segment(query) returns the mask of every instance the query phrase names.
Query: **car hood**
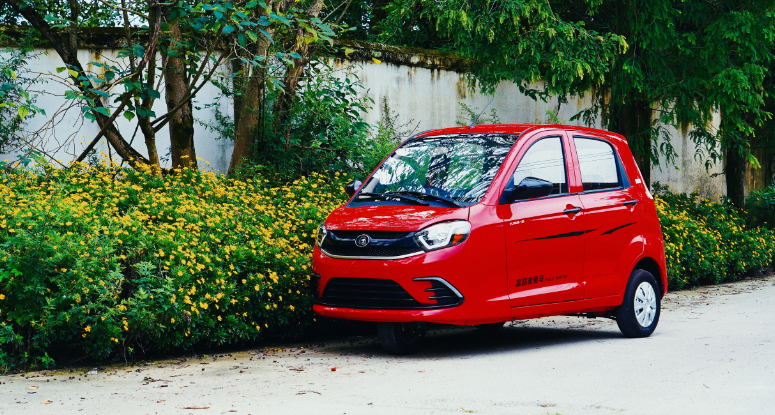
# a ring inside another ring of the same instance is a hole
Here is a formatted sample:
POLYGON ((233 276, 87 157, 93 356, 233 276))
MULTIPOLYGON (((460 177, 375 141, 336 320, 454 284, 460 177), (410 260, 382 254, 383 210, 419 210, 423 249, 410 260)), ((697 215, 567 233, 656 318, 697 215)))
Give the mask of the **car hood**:
POLYGON ((398 205, 370 205, 372 206, 341 207, 333 211, 325 222, 326 229, 333 230, 400 230, 415 231, 431 224, 447 220, 468 219, 469 213, 469 207, 455 208, 424 206, 398 205))

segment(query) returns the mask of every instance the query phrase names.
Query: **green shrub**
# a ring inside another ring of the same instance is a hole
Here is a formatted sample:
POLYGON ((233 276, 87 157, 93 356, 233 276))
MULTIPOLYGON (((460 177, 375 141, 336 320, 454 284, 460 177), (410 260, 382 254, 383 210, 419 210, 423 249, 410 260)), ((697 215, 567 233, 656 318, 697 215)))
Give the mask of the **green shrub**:
POLYGON ((151 349, 158 352, 200 344, 211 345, 258 339, 263 333, 296 331, 312 321, 309 295, 304 291, 311 272, 310 259, 316 226, 345 199, 342 185, 347 179, 338 173, 330 179, 316 173, 281 187, 272 187, 260 176, 232 178, 188 170, 160 178, 143 171, 81 166, 66 170, 17 171, 0 173, 0 366, 8 369, 14 365, 51 362, 50 351, 103 358, 151 349))
POLYGON ((736 280, 747 274, 763 270, 772 266, 775 253, 775 231, 765 228, 749 227, 745 221, 745 212, 733 206, 728 200, 718 203, 700 197, 696 192, 689 195, 670 192, 668 187, 655 184, 655 200, 665 242, 665 252, 667 261, 669 288, 680 289, 685 286, 736 280))
POLYGON ((751 226, 763 226, 771 229, 775 229, 775 184, 764 189, 752 192, 750 194, 746 201, 747 223, 751 226))

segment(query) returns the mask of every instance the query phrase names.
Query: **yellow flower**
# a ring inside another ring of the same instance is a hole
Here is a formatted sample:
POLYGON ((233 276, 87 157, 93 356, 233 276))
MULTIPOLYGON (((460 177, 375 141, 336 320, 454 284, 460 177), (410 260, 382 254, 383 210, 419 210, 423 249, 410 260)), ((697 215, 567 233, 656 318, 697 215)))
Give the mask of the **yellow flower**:
POLYGON ((171 323, 175 323, 175 319, 173 318, 171 318, 171 323))

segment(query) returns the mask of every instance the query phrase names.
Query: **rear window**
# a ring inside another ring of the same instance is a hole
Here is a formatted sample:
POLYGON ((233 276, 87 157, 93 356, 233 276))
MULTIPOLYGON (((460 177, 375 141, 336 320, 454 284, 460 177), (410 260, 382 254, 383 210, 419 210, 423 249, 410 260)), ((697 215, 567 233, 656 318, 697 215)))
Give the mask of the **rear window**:
POLYGON ((618 160, 611 144, 602 140, 578 137, 574 137, 575 146, 579 163, 579 167, 584 191, 588 191, 608 189, 623 187, 621 177, 618 160))

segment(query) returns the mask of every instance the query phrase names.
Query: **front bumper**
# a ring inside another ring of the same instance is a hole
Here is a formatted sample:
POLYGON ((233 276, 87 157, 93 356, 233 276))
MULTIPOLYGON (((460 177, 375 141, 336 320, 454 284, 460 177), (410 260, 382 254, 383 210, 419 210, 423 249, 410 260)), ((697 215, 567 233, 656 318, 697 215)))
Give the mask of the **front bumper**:
POLYGON ((316 247, 313 254, 313 271, 320 276, 313 293, 314 311, 318 315, 341 319, 384 322, 407 322, 418 321, 454 324, 464 324, 470 319, 470 310, 472 303, 467 300, 475 294, 475 286, 470 269, 472 262, 466 253, 464 244, 407 258, 392 260, 357 260, 332 258, 324 254, 316 247), (394 281, 416 301, 411 306, 383 307, 364 304, 353 307, 340 304, 331 304, 324 295, 328 284, 333 279, 381 280, 394 281), (439 296, 455 298, 444 299, 434 298, 439 296))

